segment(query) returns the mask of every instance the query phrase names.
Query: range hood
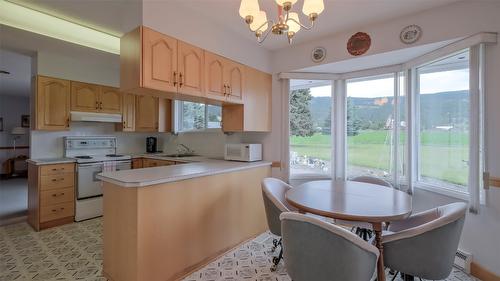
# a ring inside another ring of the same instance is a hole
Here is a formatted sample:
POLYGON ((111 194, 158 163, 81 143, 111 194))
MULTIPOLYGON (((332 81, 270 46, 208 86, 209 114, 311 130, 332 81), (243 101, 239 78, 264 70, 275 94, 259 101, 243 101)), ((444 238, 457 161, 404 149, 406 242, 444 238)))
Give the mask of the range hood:
POLYGON ((71 111, 71 121, 78 121, 99 122, 121 123, 122 121, 122 115, 120 114, 98 113, 86 112, 71 111))

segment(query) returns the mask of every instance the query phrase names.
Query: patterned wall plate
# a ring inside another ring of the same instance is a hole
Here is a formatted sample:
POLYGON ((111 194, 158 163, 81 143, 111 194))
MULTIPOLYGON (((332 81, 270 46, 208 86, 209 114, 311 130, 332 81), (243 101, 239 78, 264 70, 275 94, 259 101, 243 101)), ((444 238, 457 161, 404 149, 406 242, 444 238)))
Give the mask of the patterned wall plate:
POLYGON ((358 56, 363 54, 367 52, 371 45, 371 40, 370 36, 366 33, 362 32, 357 32, 357 33, 351 36, 347 43, 347 49, 349 53, 350 54, 354 56, 358 56))

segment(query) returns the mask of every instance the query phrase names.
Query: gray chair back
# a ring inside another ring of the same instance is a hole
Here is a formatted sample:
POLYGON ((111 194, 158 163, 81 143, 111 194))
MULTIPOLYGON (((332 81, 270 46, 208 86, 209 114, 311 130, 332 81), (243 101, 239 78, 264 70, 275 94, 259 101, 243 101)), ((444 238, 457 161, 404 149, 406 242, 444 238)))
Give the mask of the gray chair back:
POLYGON ((282 212, 288 212, 296 209, 292 207, 286 202, 285 195, 288 190, 292 188, 291 186, 284 182, 278 179, 274 178, 265 178, 262 182, 262 191, 268 226, 271 232, 276 235, 281 236, 281 223, 279 217, 282 212))
POLYGON ((375 184, 388 187, 393 188, 392 184, 385 180, 381 178, 369 176, 359 176, 351 179, 351 181, 362 182, 366 183, 375 184))
POLYGON ((284 257, 286 270, 293 281, 364 281, 371 280, 374 276, 379 255, 378 249, 345 229, 313 217, 296 213, 289 212, 281 214, 284 257))
POLYGON ((451 272, 462 231, 466 213, 467 207, 465 203, 460 202, 443 206, 414 215, 410 217, 405 221, 398 222, 392 222, 388 230, 397 231, 383 236, 384 254, 384 261, 386 266, 395 270, 411 275, 426 279, 438 280, 447 278, 451 272))

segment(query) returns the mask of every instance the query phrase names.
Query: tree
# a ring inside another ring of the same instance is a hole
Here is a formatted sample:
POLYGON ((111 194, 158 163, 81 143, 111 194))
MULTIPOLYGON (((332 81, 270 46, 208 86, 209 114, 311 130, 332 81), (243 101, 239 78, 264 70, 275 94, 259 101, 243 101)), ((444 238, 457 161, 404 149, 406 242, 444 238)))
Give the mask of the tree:
POLYGON ((331 109, 329 113, 327 116, 324 121, 324 123, 322 129, 322 134, 327 135, 331 135, 331 109))
POLYGON ((347 135, 350 136, 355 136, 359 134, 360 126, 361 128, 361 123, 359 119, 354 115, 355 108, 352 102, 352 98, 347 98, 347 126, 347 135))
POLYGON ((314 129, 312 117, 310 110, 310 104, 312 97, 309 89, 301 89, 297 90, 293 90, 290 95, 290 127, 291 135, 296 136, 312 136, 314 133, 314 129))

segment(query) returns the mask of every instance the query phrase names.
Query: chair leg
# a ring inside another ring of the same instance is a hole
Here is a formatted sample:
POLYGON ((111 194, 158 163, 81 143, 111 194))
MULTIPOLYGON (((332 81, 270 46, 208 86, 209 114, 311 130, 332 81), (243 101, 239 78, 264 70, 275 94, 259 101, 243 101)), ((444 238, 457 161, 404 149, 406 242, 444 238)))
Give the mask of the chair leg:
POLYGON ((273 272, 277 270, 277 267, 281 260, 282 260, 283 256, 283 247, 281 247, 280 252, 278 257, 273 257, 273 264, 270 269, 273 272))
POLYGON ((274 253, 279 244, 279 241, 281 241, 281 238, 278 242, 278 239, 273 239, 273 245, 271 249, 271 252, 274 253))
POLYGON ((404 279, 402 280, 407 281, 414 281, 414 276, 406 274, 404 274, 404 279))

